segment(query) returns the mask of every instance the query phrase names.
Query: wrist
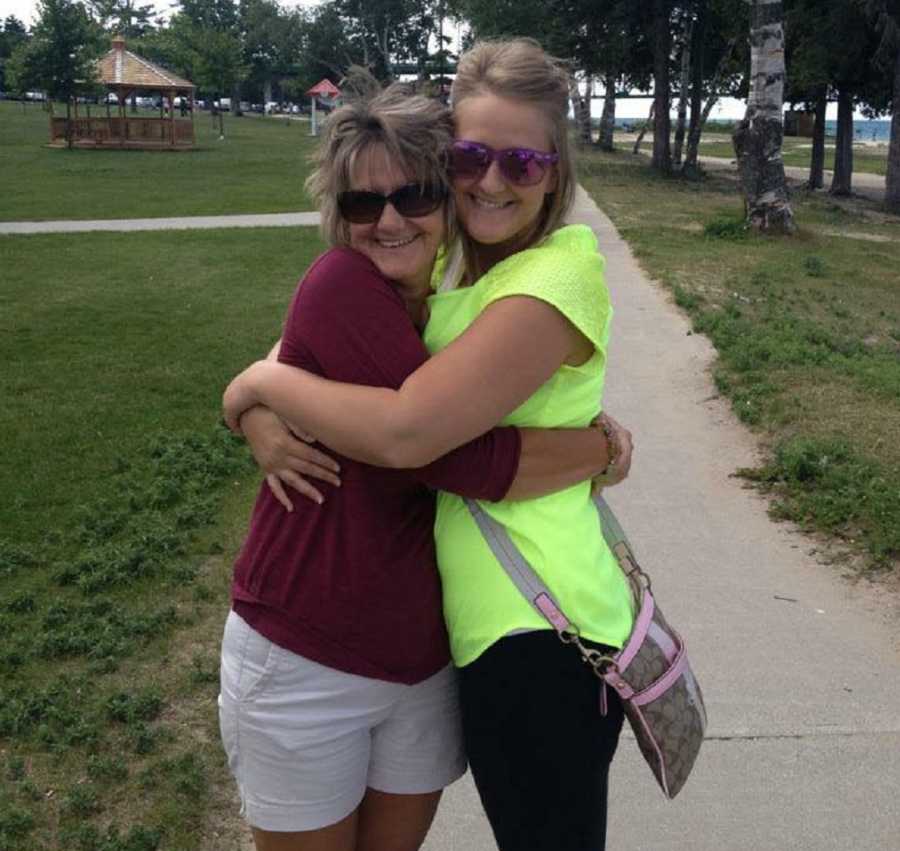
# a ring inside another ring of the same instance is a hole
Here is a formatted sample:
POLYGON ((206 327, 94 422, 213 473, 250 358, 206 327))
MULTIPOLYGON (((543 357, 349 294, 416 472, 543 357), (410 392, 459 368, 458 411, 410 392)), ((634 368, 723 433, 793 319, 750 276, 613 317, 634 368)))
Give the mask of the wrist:
POLYGON ((601 431, 604 437, 606 448, 606 466, 596 475, 604 476, 611 472, 615 466, 618 459, 619 449, 615 434, 613 430, 604 417, 600 416, 593 423, 594 427, 601 431))

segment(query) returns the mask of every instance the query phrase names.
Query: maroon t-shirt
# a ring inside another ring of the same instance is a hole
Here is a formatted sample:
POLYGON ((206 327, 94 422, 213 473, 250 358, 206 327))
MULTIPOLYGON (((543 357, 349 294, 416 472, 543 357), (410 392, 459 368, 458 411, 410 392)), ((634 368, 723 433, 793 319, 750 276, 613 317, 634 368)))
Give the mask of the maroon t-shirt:
MULTIPOLYGON (((419 682, 441 669, 450 659, 441 605, 433 532, 435 502, 431 489, 442 489, 485 500, 501 500, 514 478, 519 462, 520 436, 515 428, 498 428, 418 470, 391 470, 360 463, 331 452, 341 465, 341 488, 316 481, 326 498, 321 507, 294 493, 294 512, 286 512, 263 482, 252 515, 249 532, 236 563, 232 592, 235 611, 253 627, 276 644, 325 665, 354 674, 404 683, 419 682)), ((405 309, 402 299, 369 259, 349 249, 331 249, 314 262, 296 291, 284 331, 279 360, 334 380, 358 384, 396 388, 429 357, 405 309)))

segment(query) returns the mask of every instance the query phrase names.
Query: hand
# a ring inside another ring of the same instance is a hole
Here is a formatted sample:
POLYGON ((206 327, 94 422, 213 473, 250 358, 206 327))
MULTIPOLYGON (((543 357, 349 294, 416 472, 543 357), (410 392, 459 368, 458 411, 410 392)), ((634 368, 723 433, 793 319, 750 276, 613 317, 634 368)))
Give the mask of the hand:
POLYGON ((223 418, 226 426, 235 434, 241 434, 240 420, 243 413, 257 403, 250 386, 249 375, 257 364, 252 364, 231 381, 224 392, 222 400, 223 418))
POLYGON ((633 448, 633 440, 631 432, 606 413, 602 413, 592 424, 595 428, 602 428, 609 438, 611 462, 604 473, 592 479, 592 492, 596 493, 604 488, 613 486, 623 481, 629 475, 632 458, 633 448))
POLYGON ((259 466, 266 474, 266 480, 275 497, 289 511, 293 511, 293 504, 285 489, 285 484, 320 505, 325 501, 322 493, 308 481, 307 477, 319 479, 338 487, 342 484, 338 474, 341 468, 336 461, 307 444, 313 440, 312 436, 304 435, 300 438, 275 414, 267 408, 257 405, 244 412, 240 419, 240 426, 259 466))

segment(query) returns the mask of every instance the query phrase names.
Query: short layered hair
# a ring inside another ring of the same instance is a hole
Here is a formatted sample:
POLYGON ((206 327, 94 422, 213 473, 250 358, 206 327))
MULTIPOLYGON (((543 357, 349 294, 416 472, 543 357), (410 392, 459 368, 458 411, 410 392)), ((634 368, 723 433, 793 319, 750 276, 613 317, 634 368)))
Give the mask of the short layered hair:
POLYGON ((453 214, 447 174, 447 155, 453 139, 453 125, 449 109, 438 101, 414 92, 408 84, 394 83, 383 89, 367 72, 356 69, 350 73, 348 101, 330 114, 324 125, 322 136, 312 157, 315 169, 306 182, 306 189, 319 205, 322 235, 330 245, 348 245, 350 236, 349 225, 340 215, 337 200, 340 193, 351 189, 354 169, 359 155, 373 147, 381 146, 396 164, 412 181, 440 186, 448 193, 444 211, 448 239, 452 231, 453 214))

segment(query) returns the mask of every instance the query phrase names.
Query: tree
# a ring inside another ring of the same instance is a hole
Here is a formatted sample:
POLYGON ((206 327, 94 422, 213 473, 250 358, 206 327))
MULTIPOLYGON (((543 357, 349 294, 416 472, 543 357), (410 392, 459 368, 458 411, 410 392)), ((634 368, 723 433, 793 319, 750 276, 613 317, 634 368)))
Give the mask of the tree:
POLYGON ((0 92, 10 87, 5 78, 6 76, 5 68, 14 51, 28 39, 26 28, 22 22, 11 14, 5 20, 0 28, 0 92))
POLYGON ((155 12, 153 4, 138 5, 134 0, 88 0, 88 8, 94 18, 106 33, 122 35, 130 41, 147 35, 153 28, 152 18, 155 12))
POLYGON ((813 0, 789 0, 786 10, 786 54, 791 72, 786 91, 787 98, 792 104, 803 103, 808 109, 812 106, 815 116, 808 183, 808 189, 821 189, 824 185, 825 145, 825 126, 829 89, 832 79, 833 52, 836 48, 829 18, 834 6, 813 0))
POLYGON ((350 66, 356 64, 365 67, 363 55, 358 55, 346 31, 340 11, 334 3, 324 3, 312 11, 311 16, 302 23, 302 46, 298 72, 298 82, 302 83, 300 91, 305 91, 321 79, 326 77, 338 82, 350 66))
POLYGON ((692 39, 690 54, 690 114, 684 158, 681 168, 682 174, 694 179, 700 175, 698 163, 699 145, 703 130, 711 112, 721 96, 725 94, 745 97, 745 68, 748 64, 744 46, 747 38, 741 38, 750 26, 746 3, 742 0, 695 0, 692 39))
POLYGON ((866 0, 867 11, 874 21, 880 34, 880 42, 875 55, 875 65, 885 70, 891 78, 891 129, 886 178, 885 207, 891 212, 900 213, 900 0, 866 0))
POLYGON ((263 102, 267 103, 272 100, 272 88, 274 80, 290 72, 294 50, 299 47, 299 35, 294 24, 296 16, 285 15, 274 0, 240 0, 239 11, 239 24, 244 64, 248 71, 248 83, 261 93, 263 102))
POLYGON ((245 79, 248 70, 244 60, 239 23, 239 12, 234 0, 179 0, 181 10, 170 20, 170 27, 184 61, 189 62, 193 69, 193 76, 202 87, 218 96, 231 96, 231 110, 234 115, 240 115, 241 82, 245 79))
POLYGON ((97 93, 96 62, 104 48, 101 33, 81 3, 73 3, 68 0, 40 0, 38 7, 38 20, 33 29, 31 38, 19 45, 11 58, 11 65, 15 70, 17 88, 46 91, 49 99, 64 99, 67 105, 67 145, 72 147, 70 102, 77 96, 97 93))
POLYGON ((751 58, 750 89, 745 116, 734 131, 733 139, 748 226, 763 232, 792 233, 796 228, 793 214, 788 198, 782 154, 783 130, 783 93, 785 76, 783 14, 781 0, 752 0, 750 30, 751 58))
POLYGON ((651 163, 654 168, 666 174, 672 171, 672 163, 670 134, 671 130, 670 107, 671 99, 670 66, 672 47, 671 17, 673 9, 672 0, 653 0, 646 6, 649 13, 648 24, 648 32, 653 51, 653 78, 654 96, 653 109, 654 113, 653 126, 654 136, 651 163))

